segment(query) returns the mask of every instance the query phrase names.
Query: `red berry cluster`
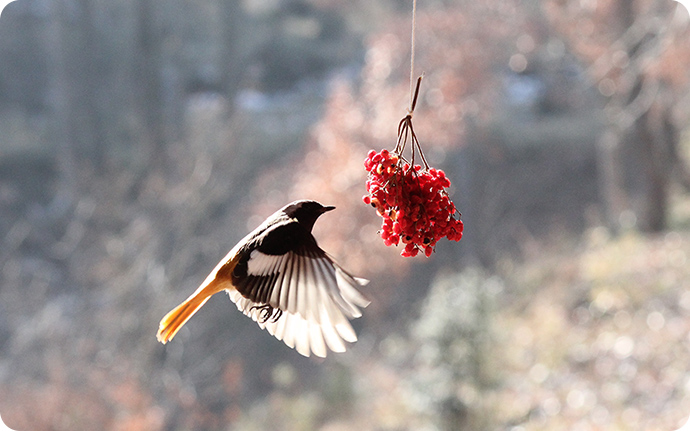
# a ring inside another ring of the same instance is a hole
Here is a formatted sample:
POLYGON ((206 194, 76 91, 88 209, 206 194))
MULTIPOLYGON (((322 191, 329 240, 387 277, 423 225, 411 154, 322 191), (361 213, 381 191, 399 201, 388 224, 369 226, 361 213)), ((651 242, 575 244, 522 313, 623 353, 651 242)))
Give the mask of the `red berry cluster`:
POLYGON ((457 242, 462 238, 463 222, 455 217, 456 209, 445 190, 451 183, 443 171, 432 168, 424 169, 419 165, 412 166, 402 161, 397 153, 384 149, 379 153, 371 149, 364 163, 366 169, 369 173, 366 185, 368 194, 363 197, 364 202, 376 208, 383 221, 380 233, 385 245, 397 245, 401 242, 406 245, 401 255, 405 257, 416 256, 421 249, 427 257, 431 255, 438 240, 444 237, 457 242))

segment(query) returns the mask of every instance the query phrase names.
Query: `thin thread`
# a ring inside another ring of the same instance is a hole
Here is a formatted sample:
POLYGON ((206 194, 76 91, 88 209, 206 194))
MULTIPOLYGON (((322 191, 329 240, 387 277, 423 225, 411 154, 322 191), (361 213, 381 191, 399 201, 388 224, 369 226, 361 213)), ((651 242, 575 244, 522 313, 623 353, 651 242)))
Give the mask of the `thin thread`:
POLYGON ((414 94, 414 72, 415 50, 415 44, 416 22, 416 12, 417 0, 413 0, 412 22, 411 37, 411 49, 410 72, 410 106, 408 110, 408 114, 412 115, 414 108, 414 100, 413 102, 414 94))

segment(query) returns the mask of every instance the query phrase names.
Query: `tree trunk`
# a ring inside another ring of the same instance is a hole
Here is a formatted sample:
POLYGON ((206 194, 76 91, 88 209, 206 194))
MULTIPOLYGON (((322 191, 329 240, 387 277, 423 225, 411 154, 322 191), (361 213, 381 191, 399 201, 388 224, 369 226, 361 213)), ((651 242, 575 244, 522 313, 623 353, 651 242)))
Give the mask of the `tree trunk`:
POLYGON ((165 167, 165 144, 162 91, 161 82, 161 43, 159 27, 156 21, 153 0, 138 0, 137 3, 135 69, 135 87, 137 91, 137 110, 142 126, 141 144, 144 150, 146 164, 155 169, 165 167))
POLYGON ((667 220, 669 191, 674 162, 674 149, 678 146, 679 134, 672 118, 671 97, 668 91, 662 90, 649 110, 641 117, 637 127, 641 139, 642 151, 641 157, 643 163, 646 188, 643 192, 643 199, 641 211, 640 229, 645 231, 656 232, 664 230, 667 226, 667 220))
POLYGON ((228 101, 228 115, 232 115, 233 101, 242 83, 243 70, 245 69, 245 57, 239 47, 240 34, 244 21, 242 9, 239 0, 220 0, 220 7, 223 18, 222 41, 221 57, 220 62, 222 68, 222 86, 223 92, 228 101))
POLYGON ((51 123, 51 138, 55 141, 57 168, 58 166, 58 182, 55 195, 49 207, 49 214, 52 219, 61 218, 73 205, 77 197, 77 170, 74 128, 73 124, 74 112, 71 94, 73 94, 72 81, 67 65, 70 61, 69 52, 64 41, 64 2, 60 0, 46 1, 50 12, 45 32, 46 50, 48 54, 49 97, 48 102, 51 115, 54 119, 51 123))
POLYGON ((608 228, 614 233, 618 233, 620 229, 620 218, 623 213, 629 206, 625 186, 623 167, 621 162, 622 156, 622 133, 615 126, 611 124, 599 139, 597 143, 599 182, 604 210, 604 216, 608 228))

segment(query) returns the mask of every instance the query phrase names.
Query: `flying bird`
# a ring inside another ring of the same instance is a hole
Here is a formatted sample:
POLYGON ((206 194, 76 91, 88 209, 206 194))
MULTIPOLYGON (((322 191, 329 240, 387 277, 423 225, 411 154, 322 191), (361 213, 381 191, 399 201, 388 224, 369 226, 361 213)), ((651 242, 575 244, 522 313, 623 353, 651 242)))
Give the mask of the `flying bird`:
POLYGON ((291 203, 272 214, 258 227, 239 242, 215 268, 193 294, 166 315, 160 322, 157 339, 164 344, 171 340, 180 329, 206 302, 214 294, 225 290, 238 309, 258 323, 260 327, 303 355, 325 357, 328 350, 341 353, 347 349, 344 341, 354 342, 358 339, 348 319, 361 317, 361 309, 370 303, 357 289, 369 281, 353 276, 336 263, 332 257, 319 247, 311 232, 315 222, 322 214, 335 208, 310 200, 300 200, 291 203))

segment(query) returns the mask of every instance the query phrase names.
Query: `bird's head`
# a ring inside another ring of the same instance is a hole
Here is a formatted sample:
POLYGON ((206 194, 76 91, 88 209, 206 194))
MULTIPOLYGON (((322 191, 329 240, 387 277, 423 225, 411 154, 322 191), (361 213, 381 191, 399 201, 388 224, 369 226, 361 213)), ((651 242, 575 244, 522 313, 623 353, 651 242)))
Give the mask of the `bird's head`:
POLYGON ((311 231, 315 222, 319 216, 328 211, 335 209, 335 206, 325 206, 316 201, 308 200, 300 200, 291 203, 283 208, 283 212, 289 217, 295 219, 308 230, 311 231))

